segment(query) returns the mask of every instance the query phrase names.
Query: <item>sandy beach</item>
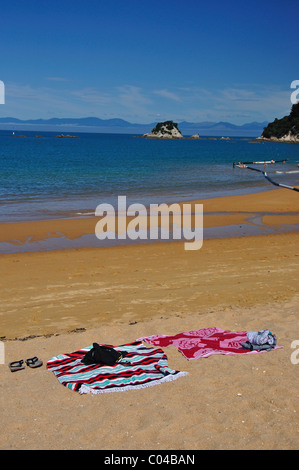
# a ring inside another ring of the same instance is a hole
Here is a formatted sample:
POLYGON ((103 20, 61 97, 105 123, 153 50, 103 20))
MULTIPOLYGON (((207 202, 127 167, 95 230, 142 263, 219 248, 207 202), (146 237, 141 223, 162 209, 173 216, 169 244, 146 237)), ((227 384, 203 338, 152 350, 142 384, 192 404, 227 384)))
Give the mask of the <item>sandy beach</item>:
MULTIPOLYGON (((1 338, 5 346, 5 364, 0 366, 2 410, 1 449, 199 450, 204 449, 297 449, 299 444, 298 365, 291 361, 292 342, 299 339, 298 313, 299 299, 298 285, 299 273, 299 195, 293 191, 277 189, 260 193, 197 201, 204 203, 204 227, 216 230, 199 251, 185 251, 181 241, 147 243, 105 247, 82 247, 70 249, 1 254, 1 338), (170 367, 189 373, 175 381, 144 389, 92 396, 78 394, 60 385, 54 374, 46 369, 46 363, 51 357, 76 350, 96 342, 120 345, 151 334, 171 334, 213 326, 234 331, 269 329, 276 334, 281 349, 256 355, 215 356, 188 362, 174 347, 165 348, 170 367), (37 356, 45 363, 40 369, 26 369, 12 374, 7 366, 10 361, 37 356), (232 236, 217 236, 224 227, 228 227, 232 236)), ((56 237, 58 233, 70 240, 94 233, 95 218, 1 224, 0 242, 20 244, 56 237)))

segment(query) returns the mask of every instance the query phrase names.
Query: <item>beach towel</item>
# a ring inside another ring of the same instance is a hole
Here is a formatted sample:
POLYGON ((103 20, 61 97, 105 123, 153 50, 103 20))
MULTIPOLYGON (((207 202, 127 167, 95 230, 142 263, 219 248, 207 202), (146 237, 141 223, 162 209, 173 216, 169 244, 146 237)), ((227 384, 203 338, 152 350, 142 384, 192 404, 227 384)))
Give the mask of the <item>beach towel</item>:
POLYGON ((159 334, 151 336, 138 338, 138 341, 142 341, 162 348, 168 346, 173 345, 189 360, 207 357, 217 354, 226 354, 230 355, 235 354, 249 354, 263 352, 265 351, 250 350, 242 347, 242 343, 245 343, 248 339, 246 331, 234 332, 215 327, 213 327, 180 333, 172 336, 159 334))
POLYGON ((167 357, 163 350, 156 348, 149 348, 144 346, 141 341, 136 341, 113 348, 123 354, 124 358, 119 362, 112 366, 96 364, 85 365, 82 360, 89 350, 93 347, 92 345, 69 354, 62 354, 52 358, 47 363, 47 368, 54 373, 60 383, 66 387, 82 394, 97 394, 107 392, 113 392, 139 389, 175 380, 180 377, 188 373, 175 370, 169 368, 167 357))

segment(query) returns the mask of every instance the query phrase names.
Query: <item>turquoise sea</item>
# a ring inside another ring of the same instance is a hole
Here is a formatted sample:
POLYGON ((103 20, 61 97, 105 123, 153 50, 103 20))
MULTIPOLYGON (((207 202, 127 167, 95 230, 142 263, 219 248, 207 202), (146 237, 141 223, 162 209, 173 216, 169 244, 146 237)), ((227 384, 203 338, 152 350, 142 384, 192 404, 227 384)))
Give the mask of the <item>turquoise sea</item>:
POLYGON ((299 145, 279 143, 254 143, 250 138, 231 138, 225 141, 218 138, 203 138, 196 140, 186 138, 181 140, 151 140, 132 135, 79 133, 76 139, 55 138, 59 132, 17 132, 25 137, 12 136, 11 131, 0 131, 0 221, 18 221, 55 218, 82 217, 93 214, 98 204, 109 203, 116 204, 118 195, 126 195, 128 204, 135 202, 146 204, 151 203, 181 201, 275 189, 260 173, 233 167, 233 162, 243 161, 276 160, 289 159, 285 164, 267 165, 267 172, 275 181, 293 185, 299 185, 299 145))

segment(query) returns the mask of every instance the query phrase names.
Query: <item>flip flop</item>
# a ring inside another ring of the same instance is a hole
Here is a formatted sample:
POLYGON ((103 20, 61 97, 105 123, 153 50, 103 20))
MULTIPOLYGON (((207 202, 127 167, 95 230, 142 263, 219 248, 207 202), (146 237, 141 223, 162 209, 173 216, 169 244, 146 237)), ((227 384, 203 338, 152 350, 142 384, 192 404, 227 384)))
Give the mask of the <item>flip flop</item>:
POLYGON ((18 360, 20 361, 17 361, 9 363, 9 367, 12 373, 13 372, 20 370, 25 369, 24 362, 23 360, 18 360))
POLYGON ((29 366, 31 368, 35 368, 39 367, 43 365, 43 362, 36 357, 31 357, 33 358, 29 358, 25 361, 28 367, 29 366))

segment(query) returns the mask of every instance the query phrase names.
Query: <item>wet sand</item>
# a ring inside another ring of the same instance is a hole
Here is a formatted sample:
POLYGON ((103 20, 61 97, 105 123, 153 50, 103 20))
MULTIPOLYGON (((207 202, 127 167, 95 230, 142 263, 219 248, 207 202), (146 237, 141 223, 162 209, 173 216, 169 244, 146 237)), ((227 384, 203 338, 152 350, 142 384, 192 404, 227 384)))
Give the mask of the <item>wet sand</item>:
MULTIPOLYGON (((277 233, 282 231, 282 227, 288 227, 289 232, 299 228, 298 193, 287 190, 276 189, 260 193, 192 201, 188 201, 179 204, 182 213, 184 204, 189 205, 193 214, 197 204, 203 204, 203 225, 206 230, 203 238, 218 238, 222 236, 237 236, 253 234, 277 233), (244 231, 239 232, 240 225, 244 231), (209 229, 213 229, 209 235, 209 229), (228 226, 229 230, 225 230, 228 226)), ((100 247, 104 245, 111 246, 116 244, 98 240, 95 236, 96 223, 101 218, 95 217, 78 218, 4 223, 0 223, 0 253, 34 251, 47 249, 80 247, 89 246, 100 247)), ((116 235, 118 232, 117 213, 116 215, 116 235)), ((127 217, 127 223, 131 221, 133 217, 127 217)), ((149 227, 149 216, 146 223, 149 227)), ((170 222, 174 221, 170 217, 170 222)))
MULTIPOLYGON (((1 449, 96 449, 135 450, 142 449, 175 450, 219 449, 298 449, 298 364, 291 363, 292 343, 299 338, 298 314, 299 242, 298 222, 299 198, 297 193, 279 189, 264 193, 204 201, 204 226, 222 227, 231 221, 224 216, 226 212, 245 225, 249 217, 259 215, 265 235, 206 239, 199 251, 185 251, 183 241, 104 247, 96 247, 8 254, 1 255, 1 335, 5 346, 5 364, 0 366, 2 409, 1 449), (138 337, 161 333, 170 334, 217 325, 222 329, 254 331, 267 328, 277 335, 278 343, 283 349, 257 355, 241 356, 218 356, 188 362, 174 347, 165 348, 170 367, 188 372, 187 377, 146 389, 93 396, 82 396, 63 387, 44 365, 51 357, 87 346, 95 341, 117 345, 133 341, 138 337), (11 361, 37 355, 45 362, 41 369, 26 369, 12 374, 6 365, 11 361), (279 229, 286 223, 294 229, 284 234, 279 229), (274 228, 270 235, 266 227, 274 228)), ((12 241, 17 227, 19 241, 61 231, 70 238, 94 229, 95 219, 34 222, 15 225, 5 223, 0 240, 12 241)))

